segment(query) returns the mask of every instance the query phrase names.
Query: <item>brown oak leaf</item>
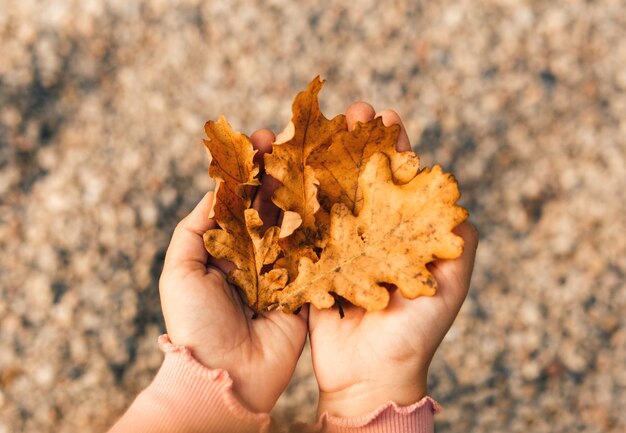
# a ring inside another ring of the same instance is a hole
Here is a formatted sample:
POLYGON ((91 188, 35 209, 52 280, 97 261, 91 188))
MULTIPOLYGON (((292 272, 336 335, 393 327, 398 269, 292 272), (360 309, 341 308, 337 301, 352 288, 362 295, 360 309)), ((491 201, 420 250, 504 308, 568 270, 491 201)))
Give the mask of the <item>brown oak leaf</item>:
POLYGON ((209 174, 212 178, 229 184, 242 198, 247 195, 244 185, 260 185, 259 181, 256 177, 259 172, 259 166, 253 162, 253 158, 256 153, 248 137, 241 133, 234 131, 223 115, 218 117, 218 122, 208 121, 205 125, 205 131, 209 139, 203 141, 212 158, 209 168, 209 174))
POLYGON ((416 176, 419 170, 419 157, 412 151, 398 152, 396 148, 400 130, 400 126, 396 124, 388 127, 384 125, 381 116, 366 123, 357 122, 352 131, 341 131, 333 136, 331 145, 323 152, 313 153, 307 161, 314 168, 316 177, 320 184, 318 198, 323 209, 329 212, 335 203, 344 203, 355 215, 359 213, 363 200, 363 191, 359 186, 358 179, 361 172, 373 154, 379 152, 384 153, 390 160, 394 183, 405 184, 416 176))
POLYGON ((281 244, 285 257, 279 261, 278 265, 288 269, 290 277, 294 278, 297 272, 297 265, 300 257, 308 257, 314 261, 317 257, 314 248, 318 236, 315 221, 315 214, 320 207, 317 199, 318 185, 314 171, 307 163, 307 159, 312 153, 329 144, 333 135, 346 127, 345 116, 341 114, 330 120, 321 113, 317 96, 324 83, 317 76, 308 86, 306 90, 297 95, 292 106, 293 115, 291 123, 287 130, 273 146, 271 154, 264 155, 266 172, 282 183, 273 196, 274 203, 284 211, 283 238, 281 244))
POLYGON ((335 303, 332 292, 369 311, 378 310, 388 306, 389 292, 381 284, 395 285, 404 297, 412 299, 421 295, 434 295, 438 284, 426 265, 437 259, 453 259, 461 256, 464 240, 451 231, 468 217, 468 212, 455 204, 460 195, 456 181, 451 174, 443 173, 439 166, 423 170, 405 185, 394 184, 389 158, 380 152, 371 156, 358 181, 363 193, 363 205, 357 217, 344 203, 335 204, 331 210, 330 225, 330 239, 316 264, 307 257, 300 259, 297 278, 278 294, 281 310, 291 312, 308 302, 319 308, 328 308, 335 303))
POLYGON ((266 273, 262 273, 263 266, 275 263, 280 251, 278 243, 280 229, 272 226, 262 235, 263 223, 256 210, 250 208, 251 202, 250 192, 246 187, 260 184, 256 177, 260 169, 253 159, 256 152, 247 136, 234 131, 221 115, 218 122, 207 122, 205 129, 209 139, 204 142, 213 159, 208 172, 217 181, 217 188, 212 215, 216 220, 221 228, 209 230, 204 234, 205 249, 215 258, 228 260, 236 266, 229 274, 229 280, 243 291, 249 305, 259 311, 271 307, 274 292, 286 285, 288 273, 283 269, 276 269, 266 273))
POLYGON ((278 238, 280 230, 278 227, 270 227, 262 237, 261 232, 263 223, 255 209, 247 209, 243 211, 244 217, 243 225, 239 219, 231 219, 221 225, 223 230, 213 229, 206 232, 204 236, 205 245, 209 253, 217 258, 231 261, 237 268, 229 273, 229 280, 244 291, 248 304, 258 311, 270 308, 274 302, 274 293, 278 290, 283 288, 287 282, 287 273, 285 269, 273 269, 266 273, 262 273, 263 266, 274 263, 280 251, 278 244, 278 238))

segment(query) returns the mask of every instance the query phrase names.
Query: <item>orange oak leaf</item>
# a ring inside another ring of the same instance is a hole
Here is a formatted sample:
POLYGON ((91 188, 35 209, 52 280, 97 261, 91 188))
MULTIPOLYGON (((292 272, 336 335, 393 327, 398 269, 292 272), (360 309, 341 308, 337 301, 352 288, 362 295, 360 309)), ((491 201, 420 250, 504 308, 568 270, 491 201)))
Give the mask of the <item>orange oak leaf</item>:
POLYGON ((464 208, 454 205, 460 196, 456 181, 451 174, 443 173, 439 166, 423 170, 405 185, 394 184, 389 158, 380 152, 371 156, 358 181, 363 193, 363 206, 356 217, 347 205, 340 203, 333 205, 330 218, 330 239, 316 264, 307 257, 300 259, 297 278, 278 293, 279 308, 286 312, 292 312, 308 301, 318 308, 328 308, 335 303, 332 292, 369 311, 378 310, 387 306, 390 294, 382 284, 395 285, 404 297, 412 299, 421 295, 435 295, 437 282, 425 265, 437 259, 454 259, 462 255, 463 239, 451 232, 455 227, 467 218, 468 214, 464 208))
POLYGON ((280 251, 278 244, 278 238, 280 230, 278 227, 270 227, 263 236, 261 232, 263 223, 255 209, 245 209, 243 213, 244 217, 243 225, 239 219, 226 219, 221 225, 223 230, 215 229, 207 231, 204 236, 205 245, 210 254, 217 258, 229 260, 237 267, 229 273, 229 280, 244 291, 248 304, 257 311, 265 310, 271 307, 274 302, 274 293, 278 290, 283 288, 287 282, 287 273, 285 269, 273 269, 266 273, 262 273, 263 266, 274 263, 280 251))
POLYGON ((286 285, 288 273, 283 269, 276 269, 266 273, 262 272, 263 266, 275 263, 280 251, 278 243, 280 228, 272 227, 262 234, 263 223, 256 209, 250 209, 251 202, 250 191, 245 187, 258 185, 259 166, 252 161, 256 152, 247 136, 234 131, 221 115, 218 122, 207 122, 205 128, 208 138, 204 143, 212 157, 209 173, 216 181, 217 187, 212 214, 221 228, 209 230, 204 234, 205 248, 213 257, 230 261, 236 267, 228 275, 230 281, 243 291, 249 305, 259 311, 271 307, 274 292, 286 285))
POLYGON ((259 166, 253 162, 253 158, 256 153, 248 137, 241 133, 234 131, 223 116, 219 116, 217 123, 209 120, 205 125, 205 129, 208 139, 203 141, 212 158, 209 168, 209 175, 213 178, 229 184, 242 197, 246 196, 245 185, 260 185, 259 181, 256 177, 259 172, 259 166))
POLYGON ((400 127, 396 124, 388 127, 384 125, 381 116, 366 123, 357 122, 352 131, 341 131, 333 136, 331 145, 323 152, 313 153, 307 161, 314 168, 316 177, 320 184, 318 198, 323 209, 329 213, 334 203, 344 203, 355 215, 359 213, 363 202, 363 191, 359 186, 358 179, 361 172, 373 154, 379 152, 384 153, 390 160, 394 183, 405 184, 416 176, 419 170, 419 157, 412 151, 398 152, 396 148, 400 127))
POLYGON ((324 83, 317 76, 308 86, 306 90, 297 95, 292 106, 293 115, 291 123, 283 134, 279 134, 279 139, 273 146, 271 154, 264 155, 266 172, 283 184, 275 192, 273 198, 274 203, 285 212, 284 217, 285 223, 281 245, 285 257, 279 261, 279 265, 288 269, 290 276, 295 277, 298 261, 303 255, 314 260, 317 256, 314 250, 317 236, 317 228, 315 224, 315 214, 319 208, 317 197, 318 185, 313 168, 307 165, 307 160, 312 153, 329 144, 333 135, 346 127, 345 115, 339 115, 330 120, 323 116, 319 108, 318 94, 324 83))

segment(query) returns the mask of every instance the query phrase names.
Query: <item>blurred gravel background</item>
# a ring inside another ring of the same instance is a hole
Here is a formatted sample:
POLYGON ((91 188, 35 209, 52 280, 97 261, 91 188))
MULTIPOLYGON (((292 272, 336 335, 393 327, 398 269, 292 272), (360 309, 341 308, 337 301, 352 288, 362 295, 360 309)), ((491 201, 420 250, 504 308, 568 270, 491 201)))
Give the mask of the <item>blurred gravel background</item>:
MULTIPOLYGON (((206 172, 208 161, 201 142, 204 122, 224 113, 234 127, 249 134, 262 126, 278 131, 289 121, 292 98, 317 74, 328 80, 320 98, 327 117, 343 112, 351 101, 366 100, 379 109, 393 107, 403 116, 411 140, 425 165, 437 162, 456 174, 463 192, 462 204, 469 208, 482 236, 471 294, 431 367, 430 392, 445 408, 435 419, 440 432, 623 432, 626 428, 626 235, 626 3, 620 0, 496 1, 389 1, 319 2, 260 1, 0 0, 0 405, 0 432, 101 432, 109 426, 153 376, 162 359, 155 340, 163 330, 157 285, 165 249, 173 228, 211 186, 206 172)), ((292 384, 274 412, 278 420, 312 420, 317 395, 308 358, 304 357, 292 384)))

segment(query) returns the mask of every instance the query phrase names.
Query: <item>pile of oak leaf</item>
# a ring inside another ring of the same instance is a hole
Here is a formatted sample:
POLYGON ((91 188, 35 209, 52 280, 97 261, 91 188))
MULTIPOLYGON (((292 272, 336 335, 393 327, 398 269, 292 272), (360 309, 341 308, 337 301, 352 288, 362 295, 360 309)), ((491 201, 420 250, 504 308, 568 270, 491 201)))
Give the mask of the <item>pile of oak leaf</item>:
POLYGON ((454 204, 460 196, 455 178, 437 166, 420 170, 418 156, 411 151, 397 152, 396 145, 400 129, 399 125, 385 126, 379 116, 348 131, 345 116, 341 115, 329 120, 320 112, 318 95, 324 83, 317 77, 294 99, 292 122, 286 130, 287 137, 273 144, 272 152, 264 155, 265 172, 282 183, 271 199, 284 212, 282 227, 273 226, 262 233, 263 222, 256 210, 251 208, 251 186, 259 185, 259 166, 252 161, 255 151, 248 137, 232 129, 222 115, 217 122, 209 121, 204 125, 208 138, 204 143, 213 158, 208 172, 218 183, 212 214, 221 228, 207 231, 204 236, 205 247, 213 257, 230 261, 236 268, 228 274, 229 281, 241 289, 249 305, 256 311, 276 309, 291 313, 307 302, 318 308, 330 308, 335 302, 334 294, 370 311, 386 308, 389 301, 388 287, 395 287, 407 298, 435 294, 438 284, 426 265, 437 259, 454 259, 461 255, 464 241, 451 231, 468 217, 467 210, 454 204))

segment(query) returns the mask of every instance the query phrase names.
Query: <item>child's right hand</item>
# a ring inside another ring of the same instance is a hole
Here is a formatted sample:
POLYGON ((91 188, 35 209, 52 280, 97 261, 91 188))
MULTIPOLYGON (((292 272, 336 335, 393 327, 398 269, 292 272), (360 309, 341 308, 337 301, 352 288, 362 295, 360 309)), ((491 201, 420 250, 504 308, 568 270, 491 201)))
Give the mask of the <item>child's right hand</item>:
MULTIPOLYGON (((227 281, 226 275, 234 265, 210 256, 204 246, 203 235, 206 231, 217 227, 217 222, 209 217, 214 194, 209 192, 193 211, 177 226, 168 249, 160 282, 160 292, 166 327, 172 343, 184 346, 190 350, 197 361, 209 369, 225 369, 233 381, 233 391, 242 404, 254 412, 263 413, 270 411, 290 380, 306 339, 308 306, 297 315, 288 315, 278 311, 264 313, 262 318, 252 321, 253 311, 247 305, 238 290, 227 281)), ((264 179, 255 196, 253 206, 268 226, 277 224, 280 210, 270 201, 277 184, 270 179, 264 179)), ((251 135, 251 142, 259 152, 255 158, 262 162, 262 154, 270 150, 275 137, 270 131, 260 130, 251 135)))
MULTIPOLYGON (((454 231, 465 240, 464 253, 459 259, 435 262, 432 271, 438 283, 438 293, 432 297, 422 297, 412 300, 404 299, 398 290, 392 293, 388 307, 381 311, 367 313, 362 309, 351 306, 344 307, 345 317, 341 319, 336 309, 324 310, 310 309, 309 328, 314 369, 320 392, 318 415, 327 412, 332 415, 344 417, 363 415, 390 401, 402 406, 409 405, 418 401, 427 394, 427 375, 430 362, 435 352, 454 320, 468 292, 478 240, 477 231, 468 223, 463 223, 454 231)), ((351 129, 356 121, 366 122, 374 117, 374 109, 366 103, 355 103, 347 111, 348 125, 351 129)), ((381 112, 384 124, 402 123, 397 114, 390 111, 381 112)), ((403 126, 398 142, 398 150, 410 150, 409 141, 403 126)))

